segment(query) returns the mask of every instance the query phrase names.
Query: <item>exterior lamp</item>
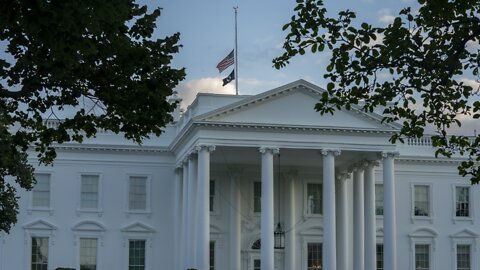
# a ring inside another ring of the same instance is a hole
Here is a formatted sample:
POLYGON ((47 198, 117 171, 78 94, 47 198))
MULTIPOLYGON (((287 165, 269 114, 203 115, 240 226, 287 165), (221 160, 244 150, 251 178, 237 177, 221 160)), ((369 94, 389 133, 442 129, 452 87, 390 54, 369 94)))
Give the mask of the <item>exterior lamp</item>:
POLYGON ((284 249, 285 247, 285 232, 282 227, 279 221, 277 224, 277 226, 274 232, 274 248, 277 249, 284 249))

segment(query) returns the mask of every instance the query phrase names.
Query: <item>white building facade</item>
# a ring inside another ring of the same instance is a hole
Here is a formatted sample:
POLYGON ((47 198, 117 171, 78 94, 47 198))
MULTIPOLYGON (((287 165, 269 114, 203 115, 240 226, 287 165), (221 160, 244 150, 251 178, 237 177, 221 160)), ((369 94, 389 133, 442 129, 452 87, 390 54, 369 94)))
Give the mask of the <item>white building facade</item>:
POLYGON ((478 239, 480 232, 480 189, 457 174, 458 159, 436 159, 428 137, 399 144, 390 144, 389 139, 399 126, 382 123, 380 115, 363 112, 357 108, 322 116, 313 109, 323 90, 302 80, 254 96, 199 94, 187 111, 158 138, 153 138, 138 146, 124 140, 122 136, 104 132, 82 144, 64 144, 57 147, 58 156, 53 167, 36 167, 37 184, 31 192, 21 191, 19 221, 8 235, 0 234, 0 270, 53 270, 57 268, 141 270, 160 269, 304 270, 441 269, 473 270, 480 269, 478 239), (274 230, 279 224, 284 232, 284 248, 275 248, 274 230))

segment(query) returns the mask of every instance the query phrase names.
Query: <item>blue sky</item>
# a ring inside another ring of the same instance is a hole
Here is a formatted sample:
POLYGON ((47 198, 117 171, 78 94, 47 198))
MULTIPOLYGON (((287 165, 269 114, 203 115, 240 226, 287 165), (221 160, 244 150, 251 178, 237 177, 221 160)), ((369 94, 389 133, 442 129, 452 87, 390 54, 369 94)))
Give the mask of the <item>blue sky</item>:
MULTIPOLYGON (((322 87, 326 85, 323 76, 325 65, 328 60, 327 54, 321 54, 298 56, 285 68, 277 70, 272 67, 272 59, 282 54, 282 46, 286 33, 282 31, 282 26, 288 22, 294 13, 293 9, 297 3, 293 0, 245 0, 241 1, 209 0, 202 1, 182 0, 172 0, 156 1, 148 0, 147 4, 152 7, 159 6, 163 8, 161 16, 158 21, 158 30, 156 34, 160 36, 170 35, 176 32, 181 32, 181 43, 183 47, 179 54, 174 57, 174 66, 186 68, 187 78, 176 88, 185 101, 184 106, 188 105, 193 99, 197 92, 234 93, 234 82, 222 88, 222 78, 228 76, 232 67, 219 74, 216 68, 217 63, 234 48, 234 6, 238 6, 238 38, 239 90, 240 94, 256 94, 299 79, 304 79, 322 87)), ((417 4, 412 0, 382 0, 326 0, 325 4, 332 14, 345 9, 350 9, 357 12, 359 22, 366 21, 373 24, 386 25, 402 7, 417 4)))

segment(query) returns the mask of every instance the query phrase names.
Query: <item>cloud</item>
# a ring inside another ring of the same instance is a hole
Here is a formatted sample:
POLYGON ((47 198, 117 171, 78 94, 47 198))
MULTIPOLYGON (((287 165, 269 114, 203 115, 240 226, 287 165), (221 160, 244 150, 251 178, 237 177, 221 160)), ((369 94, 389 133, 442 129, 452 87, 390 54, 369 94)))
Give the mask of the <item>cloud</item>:
POLYGON ((379 22, 385 23, 386 24, 390 24, 394 22, 395 16, 392 15, 390 9, 380 9, 378 13, 379 18, 379 22))
POLYGON ((459 81, 464 83, 465 85, 470 86, 473 88, 473 91, 477 91, 477 93, 480 89, 480 83, 479 81, 467 78, 463 78, 459 79, 459 81))
POLYGON ((223 84, 222 79, 224 77, 207 77, 198 79, 181 82, 174 90, 178 92, 178 96, 183 99, 180 107, 185 108, 193 102, 199 92, 204 93, 230 94, 235 94, 235 86, 234 81, 224 86, 221 85, 223 84))

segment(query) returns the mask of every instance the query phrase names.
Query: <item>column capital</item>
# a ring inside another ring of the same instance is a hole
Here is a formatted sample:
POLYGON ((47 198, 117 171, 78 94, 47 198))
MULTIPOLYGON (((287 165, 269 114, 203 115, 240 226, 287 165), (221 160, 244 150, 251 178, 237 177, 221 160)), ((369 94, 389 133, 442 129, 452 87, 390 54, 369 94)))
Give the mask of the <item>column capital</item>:
POLYGON ((274 155, 277 154, 279 154, 279 148, 277 147, 272 147, 268 146, 270 147, 261 147, 260 146, 259 151, 261 154, 265 154, 265 153, 269 152, 274 155))
POLYGON ((380 162, 379 164, 379 161, 375 160, 366 160, 365 163, 366 161, 366 166, 369 167, 374 167, 379 166, 380 162))
POLYGON ((395 151, 389 151, 391 152, 386 151, 384 152, 382 152, 381 155, 383 159, 388 158, 394 158, 399 156, 399 152, 395 151))
POLYGON ((198 152, 202 150, 207 150, 205 151, 211 152, 215 151, 216 147, 215 145, 209 144, 199 144, 194 147, 194 148, 196 152, 198 152))
POLYGON ((347 180, 350 176, 351 172, 346 170, 345 170, 343 171, 342 171, 336 174, 336 179, 339 180, 343 180, 343 181, 347 180))
POLYGON ((352 172, 356 172, 361 171, 367 168, 369 165, 368 161, 364 161, 366 160, 362 161, 356 163, 351 166, 350 171, 352 172))
POLYGON ((319 151, 322 156, 328 156, 326 155, 332 154, 334 156, 339 156, 341 152, 341 150, 339 149, 323 149, 319 151))

